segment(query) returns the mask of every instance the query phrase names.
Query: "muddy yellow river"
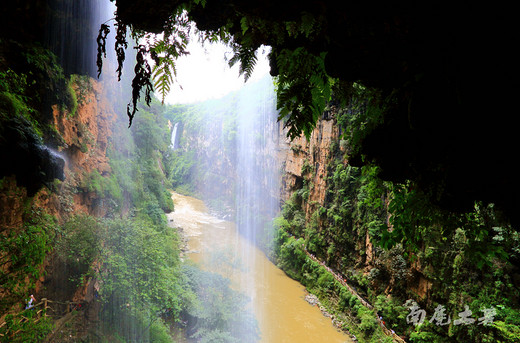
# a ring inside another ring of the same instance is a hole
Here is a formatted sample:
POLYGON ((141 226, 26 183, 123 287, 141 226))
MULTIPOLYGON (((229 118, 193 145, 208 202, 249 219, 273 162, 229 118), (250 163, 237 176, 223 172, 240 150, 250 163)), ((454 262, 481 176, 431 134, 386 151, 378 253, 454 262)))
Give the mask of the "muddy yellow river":
POLYGON ((235 225, 231 222, 222 220, 209 214, 203 202, 194 198, 172 193, 176 210, 168 215, 171 225, 181 227, 188 240, 188 252, 187 257, 209 270, 220 273, 232 280, 233 286, 251 296, 253 309, 261 332, 261 343, 316 343, 320 342, 335 343, 352 342, 350 337, 339 331, 332 324, 331 320, 323 315, 318 307, 310 305, 305 299, 306 292, 303 286, 286 276, 284 272, 267 259, 264 253, 245 240, 237 233, 235 225))

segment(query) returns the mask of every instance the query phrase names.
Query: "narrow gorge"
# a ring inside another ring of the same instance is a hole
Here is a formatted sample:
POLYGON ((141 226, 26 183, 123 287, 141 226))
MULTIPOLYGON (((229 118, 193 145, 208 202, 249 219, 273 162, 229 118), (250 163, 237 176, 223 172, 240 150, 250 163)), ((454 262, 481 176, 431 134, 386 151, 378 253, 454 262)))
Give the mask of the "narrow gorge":
POLYGON ((297 343, 312 342, 520 342, 520 239, 517 207, 520 182, 513 164, 516 150, 514 114, 516 55, 510 48, 514 31, 506 9, 454 5, 450 8, 420 8, 414 3, 375 5, 323 0, 274 2, 139 0, 15 0, 5 4, 0 27, 0 342, 227 342, 297 343), (220 67, 204 67, 213 55, 197 56, 197 49, 212 51, 218 47, 225 70, 242 83, 221 95, 230 80, 217 75, 218 96, 188 102, 189 83, 196 79, 195 94, 202 97, 220 67))

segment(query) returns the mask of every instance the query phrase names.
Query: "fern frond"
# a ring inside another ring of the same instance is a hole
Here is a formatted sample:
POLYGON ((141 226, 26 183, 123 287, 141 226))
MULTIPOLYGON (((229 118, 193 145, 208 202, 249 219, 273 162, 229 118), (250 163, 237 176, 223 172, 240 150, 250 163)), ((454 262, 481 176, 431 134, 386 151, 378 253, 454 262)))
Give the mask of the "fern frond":
POLYGON ((325 71, 324 62, 325 55, 321 53, 318 57, 302 48, 298 48, 293 50, 284 49, 277 54, 276 59, 278 70, 277 106, 280 111, 280 119, 284 119, 286 125, 289 129, 288 135, 292 138, 298 137, 303 132, 308 138, 314 127, 316 122, 322 114, 324 109, 331 98, 331 88, 330 81, 325 71))
POLYGON ((177 72, 175 62, 178 57, 189 54, 187 50, 186 51, 189 38, 190 25, 186 18, 179 16, 175 18, 174 24, 169 30, 164 32, 164 36, 160 39, 155 41, 150 49, 152 57, 155 63, 152 73, 152 77, 154 82, 154 88, 160 94, 163 104, 167 94, 169 93, 174 82, 177 72))
POLYGON ((251 77, 255 67, 257 60, 256 49, 249 48, 244 46, 234 45, 233 50, 234 55, 229 61, 228 63, 230 67, 234 66, 238 62, 240 63, 239 70, 240 75, 244 75, 245 82, 251 77))
POLYGON ((174 76, 176 76, 176 70, 174 65, 173 60, 169 60, 161 59, 159 64, 156 64, 153 69, 152 75, 154 82, 154 87, 156 91, 160 94, 163 105, 165 98, 170 91, 172 85, 174 81, 174 76))

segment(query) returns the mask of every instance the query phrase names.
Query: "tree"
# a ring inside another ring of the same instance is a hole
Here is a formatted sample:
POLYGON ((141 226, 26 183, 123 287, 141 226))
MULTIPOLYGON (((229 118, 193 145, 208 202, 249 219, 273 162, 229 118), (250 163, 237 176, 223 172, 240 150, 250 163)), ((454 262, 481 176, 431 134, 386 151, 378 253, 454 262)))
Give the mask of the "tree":
POLYGON ((105 239, 101 257, 102 268, 100 268, 101 288, 100 294, 104 302, 104 316, 110 325, 114 326, 119 332, 129 334, 134 339, 144 335, 153 322, 159 319, 162 314, 168 313, 177 319, 181 310, 182 278, 180 274, 180 264, 178 250, 178 239, 172 228, 161 225, 155 225, 149 220, 137 219, 131 220, 108 220, 103 224, 102 234, 105 239), (141 323, 136 330, 129 330, 128 324, 141 323))

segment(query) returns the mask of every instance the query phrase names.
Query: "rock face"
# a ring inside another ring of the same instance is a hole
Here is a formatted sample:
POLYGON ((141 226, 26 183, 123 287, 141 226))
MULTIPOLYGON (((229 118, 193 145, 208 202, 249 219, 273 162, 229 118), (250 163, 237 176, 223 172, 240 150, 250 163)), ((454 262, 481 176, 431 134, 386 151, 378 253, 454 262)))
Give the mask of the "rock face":
MULTIPOLYGON (((111 135, 111 128, 116 116, 108 100, 105 96, 101 84, 91 79, 84 79, 73 86, 79 101, 75 114, 54 105, 50 125, 55 128, 54 139, 58 141, 58 149, 52 149, 42 144, 42 140, 28 129, 20 130, 27 127, 8 120, 0 120, 0 127, 3 131, 1 137, 5 138, 10 134, 11 139, 3 139, 1 148, 3 153, 12 155, 17 153, 21 164, 13 163, 10 170, 8 163, 1 163, 6 167, 1 171, 9 171, 8 175, 0 179, 0 227, 3 232, 22 229, 27 215, 27 208, 35 207, 53 216, 60 222, 66 220, 71 214, 86 213, 98 216, 105 214, 99 195, 87 189, 85 180, 91 172, 96 171, 102 176, 108 176, 111 172, 107 155, 108 140, 111 135), (15 139, 14 134, 17 134, 19 139, 15 139)), ((59 275, 51 273, 37 281, 35 290, 37 294, 42 289, 42 285, 51 278, 60 279, 59 275)), ((54 259, 48 258, 41 267, 48 269, 56 268, 53 264, 54 259)), ((78 294, 86 293, 80 289, 78 294)))
MULTIPOLYGON (((329 167, 333 161, 341 161, 345 166, 349 163, 343 156, 347 146, 346 141, 341 139, 341 133, 334 117, 334 109, 319 120, 316 128, 308 139, 302 136, 292 141, 288 139, 285 130, 280 130, 280 144, 279 159, 282 166, 281 201, 288 201, 294 193, 306 189, 307 194, 301 204, 305 217, 306 225, 310 225, 313 216, 320 207, 329 208, 331 183, 329 179, 335 171, 329 167), (342 156, 334 155, 339 152, 342 156)), ((330 267, 344 274, 347 270, 354 270, 358 273, 369 275, 374 268, 376 273, 381 269, 392 270, 392 263, 395 263, 395 257, 391 252, 382 253, 380 249, 373 245, 368 231, 358 236, 352 228, 344 227, 334 234, 327 233, 327 222, 319 219, 315 228, 320 234, 325 236, 326 245, 319 248, 316 252, 330 267), (347 254, 356 256, 354 262, 346 264, 343 260, 347 254), (333 255, 329 254, 327 250, 331 246, 335 246, 333 255), (349 232, 349 237, 342 240, 338 237, 349 232)), ((427 298, 432 288, 432 282, 425 277, 420 262, 416 261, 413 265, 406 267, 407 278, 406 287, 422 299, 427 298)), ((391 277, 386 285, 382 286, 386 294, 392 294, 396 281, 391 277)), ((389 200, 384 200, 387 207, 389 200)))
POLYGON ((331 156, 331 145, 339 141, 339 130, 333 118, 323 117, 317 124, 309 139, 302 135, 291 142, 287 137, 285 129, 280 132, 281 137, 280 142, 280 161, 283 166, 281 196, 282 201, 288 200, 294 191, 302 187, 304 181, 304 177, 312 183, 309 194, 308 200, 305 205, 305 211, 308 217, 315 209, 317 204, 323 205, 325 200, 328 173, 326 167, 330 160, 331 156))
POLYGON ((90 173, 97 170, 101 176, 108 176, 111 171, 106 153, 108 145, 108 138, 112 135, 111 127, 117 117, 109 101, 104 94, 102 84, 92 79, 83 79, 82 83, 78 81, 73 87, 79 99, 77 113, 72 115, 66 111, 60 110, 57 106, 53 106, 53 123, 62 138, 62 146, 59 151, 65 157, 67 162, 65 170, 68 176, 67 184, 77 186, 82 190, 73 194, 73 204, 74 210, 97 215, 103 215, 103 210, 99 203, 96 194, 81 188, 84 179, 90 173))
POLYGON ((23 224, 22 219, 24 208, 24 201, 27 197, 27 193, 26 189, 17 187, 16 180, 14 177, 4 178, 1 186, 0 199, 0 227, 8 229, 19 227, 23 224))
POLYGON ((29 196, 33 196, 42 186, 52 183, 54 179, 64 180, 63 166, 64 168, 64 160, 49 148, 45 146, 28 121, 23 116, 18 116, 7 109, 7 113, 10 117, 4 118, 0 124, 0 147, 2 162, 0 165, 0 177, 15 175, 19 184, 25 187, 29 196))
POLYGON ((54 125, 63 139, 64 146, 61 150, 66 154, 70 163, 67 167, 71 170, 84 170, 89 172, 95 168, 99 170, 102 175, 110 172, 106 151, 108 144, 108 138, 111 134, 111 126, 115 119, 115 115, 108 100, 104 97, 101 84, 91 79, 86 82, 82 82, 81 86, 77 84, 73 86, 77 94, 81 94, 81 99, 78 107, 77 114, 72 116, 68 113, 64 111, 60 111, 55 105, 53 108, 53 117, 54 125))
POLYGON ((81 189, 84 177, 96 169, 103 177, 111 173, 106 151, 111 133, 111 126, 116 118, 108 100, 103 95, 101 84, 93 80, 84 81, 81 88, 78 83, 73 86, 80 100, 75 114, 53 105, 52 125, 58 138, 58 149, 53 149, 43 144, 42 140, 21 117, 4 120, 0 123, 0 147, 5 163, 1 163, 1 176, 7 177, 0 188, 0 201, 2 205, 2 223, 8 227, 14 227, 22 222, 22 212, 18 203, 34 196, 47 211, 58 216, 64 211, 63 205, 56 201, 41 201, 42 193, 45 199, 55 197, 42 186, 53 187, 55 178, 63 182, 59 186, 60 192, 73 191, 73 200, 68 203, 76 210, 91 213, 96 211, 96 195, 81 189))

